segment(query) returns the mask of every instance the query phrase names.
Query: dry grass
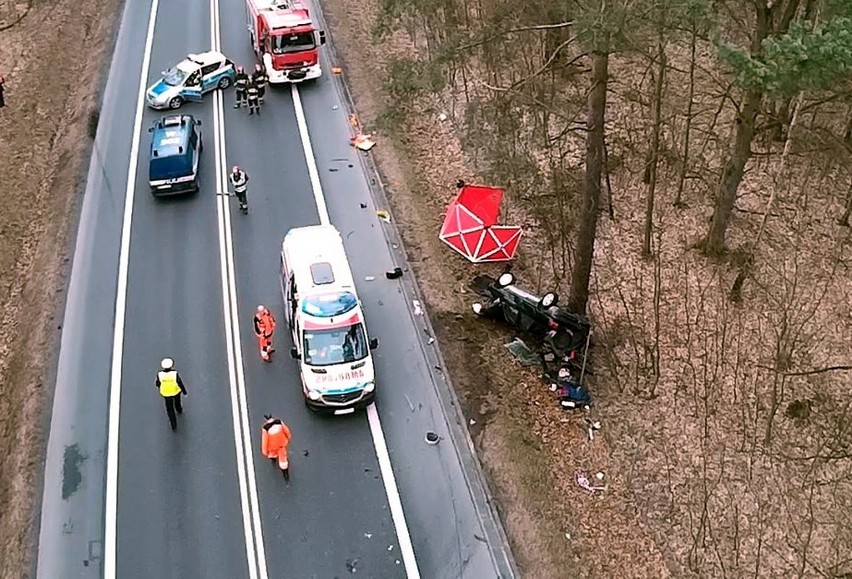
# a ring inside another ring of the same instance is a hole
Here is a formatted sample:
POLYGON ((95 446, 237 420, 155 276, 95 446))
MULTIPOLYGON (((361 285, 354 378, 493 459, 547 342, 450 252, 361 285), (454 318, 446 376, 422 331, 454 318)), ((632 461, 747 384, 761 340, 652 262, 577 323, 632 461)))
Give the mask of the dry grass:
POLYGON ((52 368, 52 346, 58 343, 57 310, 67 262, 65 255, 75 205, 80 189, 80 176, 90 142, 87 136, 89 115, 97 100, 92 87, 98 87, 119 3, 63 0, 46 4, 0 0, 0 27, 11 25, 0 33, 0 75, 6 76, 6 108, 0 109, 0 172, 3 176, 5 194, 0 219, 0 371, 0 519, 0 577, 13 579, 29 576, 32 533, 36 517, 34 507, 44 453, 43 410, 51 390, 46 388, 52 368))
MULTIPOLYGON (((536 377, 512 365, 502 345, 510 334, 493 335, 467 316, 472 297, 461 290, 477 269, 448 254, 435 237, 458 176, 507 184, 507 221, 528 225, 516 273, 538 290, 570 270, 570 230, 554 232, 554 222, 572 220, 571 199, 559 199, 549 155, 540 145, 541 121, 520 95, 502 96, 489 87, 519 78, 509 64, 494 78, 470 63, 465 78, 437 93, 424 90, 391 104, 398 131, 384 135, 376 154, 391 188, 391 200, 432 312, 437 313, 443 348, 482 454, 524 576, 639 577, 839 577, 851 572, 852 433, 845 372, 796 373, 851 362, 852 334, 849 229, 838 225, 849 185, 848 151, 826 136, 844 118, 843 110, 804 114, 795 132, 787 169, 780 167, 781 144, 757 138, 730 231, 731 262, 709 262, 692 248, 707 228, 712 194, 733 131, 731 106, 719 106, 723 92, 709 47, 700 46, 689 164, 681 208, 672 207, 683 146, 687 50, 673 44, 664 107, 663 147, 652 260, 639 257, 645 190, 641 178, 650 127, 648 62, 628 55, 612 59, 608 128, 615 221, 603 215, 599 226, 591 312, 597 327, 596 374, 591 382, 605 430, 593 444, 557 407, 536 377), (739 304, 728 299, 743 247, 754 240, 772 190, 778 193, 739 304), (586 498, 570 478, 576 470, 605 471, 610 487, 602 496, 586 498), (435 120, 440 111, 451 115, 445 124, 435 120), (469 101, 485 112, 472 115, 469 101)), ((387 94, 374 89, 400 76, 393 63, 425 49, 417 23, 409 22, 380 44, 370 45, 370 63, 350 61, 346 69, 364 119, 375 122, 387 94)), ((377 3, 328 0, 326 11, 347 25, 334 27, 335 39, 350 56, 370 42, 377 3)), ((576 183, 582 167, 582 134, 569 132, 560 142, 562 190, 576 183)), ((582 113, 583 75, 579 73, 560 95, 559 109, 582 113)), ((552 135, 562 131, 552 116, 545 128, 552 135)))

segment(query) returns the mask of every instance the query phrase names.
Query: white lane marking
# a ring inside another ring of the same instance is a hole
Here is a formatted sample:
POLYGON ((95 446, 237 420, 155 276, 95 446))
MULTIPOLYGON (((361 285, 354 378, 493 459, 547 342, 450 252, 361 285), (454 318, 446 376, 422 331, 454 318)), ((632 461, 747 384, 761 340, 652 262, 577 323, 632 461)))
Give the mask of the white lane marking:
MULTIPOLYGON (((224 215, 228 210, 228 197, 219 195, 217 199, 217 214, 223 307, 228 363, 228 378, 237 462, 240 496, 247 560, 250 579, 257 579, 257 560, 247 485, 245 453, 241 431, 240 408, 238 399, 234 349, 231 330, 232 322, 228 289, 227 252, 224 222, 224 215)), ((218 190, 221 180, 222 167, 220 157, 220 142, 221 136, 218 130, 219 124, 220 107, 216 105, 216 101, 221 100, 221 93, 215 92, 214 97, 213 123, 214 127, 214 150, 216 169, 216 185, 218 190)))
MULTIPOLYGON (((217 209, 220 239, 220 257, 222 268, 223 305, 225 312, 226 337, 228 345, 229 366, 235 441, 239 462, 246 461, 240 473, 241 500, 251 508, 252 537, 247 533, 247 551, 249 555, 250 574, 252 578, 267 579, 268 575, 254 466, 242 351, 239 328, 231 218, 228 196, 217 196, 217 209), (247 501, 243 490, 247 484, 249 494, 247 501), (253 547, 248 546, 250 540, 253 547)), ((222 91, 216 90, 214 100, 214 124, 216 159, 216 191, 227 191, 227 163, 222 91)), ((211 0, 211 29, 212 49, 221 52, 220 19, 219 0, 211 0)), ((244 510, 244 526, 248 526, 246 520, 248 513, 244 510)))
POLYGON ((330 220, 326 203, 321 186, 319 175, 311 143, 308 132, 306 120, 297 86, 296 84, 291 84, 291 90, 297 122, 306 160, 313 193, 318 211, 321 224, 325 225, 330 224, 330 220))
POLYGON ((117 567, 117 508, 119 441, 119 428, 124 337, 128 284, 129 259, 133 206, 134 202, 142 122, 149 69, 159 0, 152 0, 139 83, 137 107, 135 116, 127 176, 118 268, 118 274, 110 381, 105 505, 104 556, 104 579, 115 579, 117 567))
MULTIPOLYGON (((404 513, 400 496, 393 471, 387 446, 377 409, 374 403, 367 407, 367 417, 382 476, 385 489, 407 576, 412 579, 420 579, 417 563, 404 513)), ((331 223, 322 189, 310 140, 305 116, 297 86, 293 83, 291 90, 295 112, 310 176, 321 224, 327 225, 331 223)))
POLYGON ((367 407, 367 417, 379 464, 382 477, 397 535, 407 576, 419 579, 420 576, 412 544, 406 522, 398 489, 393 472, 389 454, 387 449, 386 442, 376 406, 374 402, 367 407))

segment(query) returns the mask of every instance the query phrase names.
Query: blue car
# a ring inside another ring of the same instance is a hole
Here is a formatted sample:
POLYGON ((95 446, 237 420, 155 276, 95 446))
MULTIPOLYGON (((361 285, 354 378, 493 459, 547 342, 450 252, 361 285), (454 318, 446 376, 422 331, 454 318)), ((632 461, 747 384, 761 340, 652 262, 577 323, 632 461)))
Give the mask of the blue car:
POLYGON ((172 68, 162 73, 162 77, 146 91, 146 99, 149 106, 155 109, 177 109, 187 102, 200 102, 204 94, 215 89, 226 89, 233 84, 236 72, 234 63, 219 51, 209 51, 204 53, 192 54, 172 68))
POLYGON ((203 146, 200 128, 201 121, 188 114, 177 114, 164 117, 155 122, 148 130, 153 133, 149 164, 149 186, 154 197, 199 192, 199 167, 203 146))

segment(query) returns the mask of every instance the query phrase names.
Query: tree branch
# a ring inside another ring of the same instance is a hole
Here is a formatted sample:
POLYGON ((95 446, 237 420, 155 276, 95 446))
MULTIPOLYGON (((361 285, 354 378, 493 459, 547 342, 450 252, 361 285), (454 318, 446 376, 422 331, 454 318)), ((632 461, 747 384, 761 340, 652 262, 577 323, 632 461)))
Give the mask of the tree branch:
POLYGON ((559 29, 569 27, 573 25, 573 21, 569 21, 565 22, 553 24, 536 25, 521 27, 500 32, 475 42, 457 47, 453 50, 458 51, 466 50, 477 47, 507 35, 515 33, 531 31, 559 29))
MULTIPOLYGON (((852 371, 852 366, 846 365, 837 365, 828 367, 804 371, 790 372, 779 372, 780 375, 787 376, 800 376, 813 375, 837 371, 852 371)), ((763 365, 757 365, 757 367, 763 369, 771 371, 775 371, 775 368, 763 365)))

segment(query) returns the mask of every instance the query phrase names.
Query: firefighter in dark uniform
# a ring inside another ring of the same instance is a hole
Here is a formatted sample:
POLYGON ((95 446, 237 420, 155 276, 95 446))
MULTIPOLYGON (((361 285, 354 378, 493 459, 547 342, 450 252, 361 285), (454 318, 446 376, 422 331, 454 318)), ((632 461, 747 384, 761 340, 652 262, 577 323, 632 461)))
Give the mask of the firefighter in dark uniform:
POLYGON ((265 68, 262 64, 259 63, 255 65, 255 70, 252 76, 252 80, 258 90, 258 103, 262 106, 264 102, 264 97, 268 81, 268 77, 265 68))
POLYGON ((155 384, 164 400, 167 414, 172 431, 177 430, 177 421, 176 414, 182 414, 183 410, 181 400, 181 395, 186 396, 187 392, 184 384, 179 374, 174 368, 174 361, 170 358, 164 358, 161 363, 161 370, 158 374, 155 384))
POLYGON ((249 111, 249 116, 255 113, 260 114, 259 91, 257 86, 253 79, 250 79, 248 83, 247 96, 249 111))
POLYGON ((236 97, 236 102, 233 108, 239 108, 244 104, 246 104, 247 89, 249 81, 249 77, 245 72, 242 66, 238 66, 234 82, 236 97))

